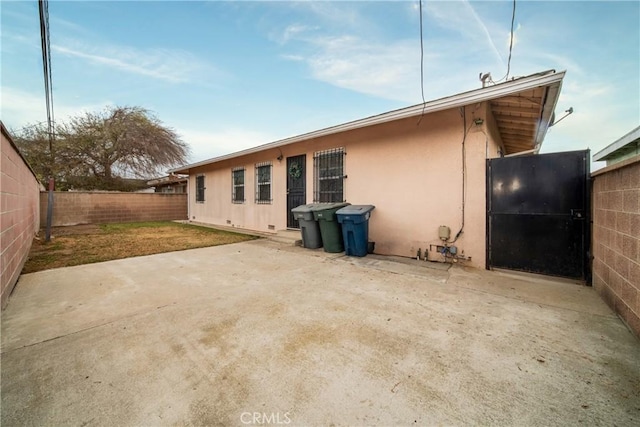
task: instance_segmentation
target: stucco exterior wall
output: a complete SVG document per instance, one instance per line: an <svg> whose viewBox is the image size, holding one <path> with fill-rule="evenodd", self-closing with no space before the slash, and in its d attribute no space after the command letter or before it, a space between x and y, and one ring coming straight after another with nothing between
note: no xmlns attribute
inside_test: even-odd
<svg viewBox="0 0 640 427"><path fill-rule="evenodd" d="M181 220L187 219L187 195L183 193L136 193L82 192L54 192L52 226L65 226L86 224L150 221ZM48 192L41 192L40 197L41 227L46 227L46 218L48 198Z"/></svg>
<svg viewBox="0 0 640 427"><path fill-rule="evenodd" d="M189 186L190 220L269 232L286 228L286 157L306 154L306 201L313 202L313 156L316 151L342 147L346 150L344 169L344 194L346 201L352 204L372 204L376 206L370 221L370 240L376 241L376 253L414 257L419 247L423 252L431 244L439 244L438 227L443 224L450 227L453 238L462 225L462 195L463 177L462 144L465 128L465 181L466 189L464 230L457 242L458 249L472 259L466 264L481 268L485 267L486 217L486 157L497 157L500 143L495 141L487 127L488 109L484 103L466 109L466 124L461 110L456 109L425 115L418 125L418 118L406 119L318 138L201 167L191 171ZM271 161L273 166L272 205L255 204L255 163ZM231 171L235 167L246 167L245 185L246 203L232 204ZM205 203L195 203L195 176L205 174ZM483 118L484 124L474 125L474 118ZM434 250L429 257L440 258ZM282 162L276 159L282 154Z"/></svg>
<svg viewBox="0 0 640 427"><path fill-rule="evenodd" d="M640 337L640 155L592 173L593 175L592 199L593 235L592 243L593 251L593 286L610 307L617 312L638 337Z"/></svg>
<svg viewBox="0 0 640 427"><path fill-rule="evenodd" d="M1 250L0 261L0 284L1 288L0 299L2 309L6 306L9 296L15 285L29 253L33 239L39 228L39 206L38 202L40 185L36 178L11 141L10 136L2 125L1 140L0 188L0 246Z"/></svg>

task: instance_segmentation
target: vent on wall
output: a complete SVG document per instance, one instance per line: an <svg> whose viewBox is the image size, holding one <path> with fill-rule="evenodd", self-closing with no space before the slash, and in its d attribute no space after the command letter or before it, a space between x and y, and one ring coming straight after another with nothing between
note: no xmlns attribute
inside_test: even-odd
<svg viewBox="0 0 640 427"><path fill-rule="evenodd" d="M275 230L275 225L268 225L268 229L271 230Z"/></svg>
<svg viewBox="0 0 640 427"><path fill-rule="evenodd" d="M231 224L231 221L230 220L226 220L227 225L228 224Z"/></svg>

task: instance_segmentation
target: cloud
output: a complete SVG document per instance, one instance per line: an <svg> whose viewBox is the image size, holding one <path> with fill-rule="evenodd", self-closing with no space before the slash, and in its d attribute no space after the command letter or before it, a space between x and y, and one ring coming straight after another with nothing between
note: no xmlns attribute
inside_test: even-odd
<svg viewBox="0 0 640 427"><path fill-rule="evenodd" d="M216 131L197 129L186 126L183 127L179 126L175 130L181 137L191 148L191 156L188 162L195 162L232 153L238 151L274 141L274 137L266 133L234 127Z"/></svg>
<svg viewBox="0 0 640 427"><path fill-rule="evenodd" d="M313 27L313 31L308 31L310 27L299 24L293 24L280 31L278 40L287 40L287 52L281 55L283 59L306 63L314 79L349 90L386 99L411 103L421 103L420 72L420 40L418 36L400 39L390 39L384 35L386 31L378 28L375 21L368 20L361 10L351 4L344 6L340 3L313 2L305 7L314 14L314 21L323 23L322 27ZM428 23L424 38L424 72L425 98L432 99L479 87L477 76L479 72L507 68L494 42L494 35L503 34L504 28L482 20L470 2L425 2L423 12ZM410 23L417 25L418 10L410 4ZM433 25L452 31L456 34L450 37L440 30L433 31Z"/></svg>
<svg viewBox="0 0 640 427"><path fill-rule="evenodd" d="M59 54L82 59L94 65L103 66L122 71L162 80L172 83L184 83L198 80L199 76L222 74L212 66L188 51L172 49L148 49L144 50L123 46L104 45L100 46L93 45L89 46L74 40L68 40L63 44L52 44L52 50Z"/></svg>
<svg viewBox="0 0 640 427"><path fill-rule="evenodd" d="M420 72L420 43L419 38L387 41L366 40L356 36L347 35L334 37L326 36L319 36L305 40L312 47L309 54L293 54L281 55L286 59L306 63L313 78L338 87L373 96L413 104L421 103ZM477 76L480 71L491 70L494 62L481 53L464 51L465 42L452 40L447 43L432 40L425 43L424 58L424 86L426 100L433 99L480 87Z"/></svg>
<svg viewBox="0 0 640 427"><path fill-rule="evenodd" d="M321 21L327 27L337 27L344 28L345 26L356 31L371 28L373 23L361 15L359 2L312 1L296 3L298 6L307 8L314 15L315 19Z"/></svg>
<svg viewBox="0 0 640 427"><path fill-rule="evenodd" d="M292 39L300 38L304 34L318 29L321 27L315 26L310 26L296 23L289 25L279 34L274 35L273 37L277 42L281 44L285 44Z"/></svg>
<svg viewBox="0 0 640 427"><path fill-rule="evenodd" d="M303 62L305 61L305 57L301 55L285 54L279 56L282 57L280 58L287 60L299 62Z"/></svg>
<svg viewBox="0 0 640 427"><path fill-rule="evenodd" d="M575 112L550 129L542 149L543 152L552 152L590 148L593 154L620 137L626 132L633 128L634 119L627 114L625 108L614 100L621 95L612 83L591 78L589 84L585 84L585 80L577 80L568 75L564 82L561 94L556 109L556 121L567 113L563 112L572 106Z"/></svg>
<svg viewBox="0 0 640 427"><path fill-rule="evenodd" d="M2 101L0 108L0 115L3 121L8 128L18 129L28 124L40 123L46 121L46 112L44 90L40 93L29 92L10 87L2 86L0 90ZM87 112L99 110L113 103L106 100L104 102L93 104L69 104L54 96L54 115L56 122L64 121L73 116Z"/></svg>
<svg viewBox="0 0 640 427"><path fill-rule="evenodd" d="M283 58L294 61L304 61L309 67L312 76L316 79L336 86L379 97L410 102L416 101L415 93L419 88L419 52L414 41L401 40L385 44L372 41L367 41L355 36L321 36L306 40L312 47L313 54L294 54L282 55Z"/></svg>
<svg viewBox="0 0 640 427"><path fill-rule="evenodd" d="M491 30L480 17L469 1L453 2L439 2L428 2L424 5L427 14L427 18L435 22L439 27L453 31L462 36L477 49L482 49L490 51L497 61L506 67L504 60L493 39L491 33L495 31L491 25Z"/></svg>

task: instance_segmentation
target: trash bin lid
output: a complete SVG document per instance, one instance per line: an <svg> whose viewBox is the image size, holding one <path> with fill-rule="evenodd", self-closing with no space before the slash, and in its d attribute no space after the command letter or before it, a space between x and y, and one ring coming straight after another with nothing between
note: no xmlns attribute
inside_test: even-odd
<svg viewBox="0 0 640 427"><path fill-rule="evenodd" d="M340 203L325 203L317 204L313 209L314 216L315 220L335 221L335 212L339 209L349 205L349 203L342 202Z"/></svg>
<svg viewBox="0 0 640 427"><path fill-rule="evenodd" d="M351 206L344 207L336 211L336 217L339 223L352 222L350 223L358 224L363 223L368 221L370 217L370 212L376 207L372 205L349 205Z"/></svg>
<svg viewBox="0 0 640 427"><path fill-rule="evenodd" d="M316 203L312 204L313 206L313 210L316 211L328 210L333 209L337 209L350 205L349 203L343 202L332 202L328 203Z"/></svg>
<svg viewBox="0 0 640 427"><path fill-rule="evenodd" d="M301 205L292 209L291 210L292 213L308 213L312 212L318 208L318 207L322 208L326 205L328 204L325 203L313 203L309 204Z"/></svg>
<svg viewBox="0 0 640 427"><path fill-rule="evenodd" d="M338 215L364 215L369 212L376 208L374 205L350 205L340 209L335 213Z"/></svg>

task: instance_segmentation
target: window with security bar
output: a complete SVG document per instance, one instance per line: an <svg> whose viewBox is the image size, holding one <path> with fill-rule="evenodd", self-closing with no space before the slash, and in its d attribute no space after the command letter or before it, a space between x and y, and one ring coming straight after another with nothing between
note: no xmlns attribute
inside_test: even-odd
<svg viewBox="0 0 640 427"><path fill-rule="evenodd" d="M315 153L314 158L314 202L344 202L344 180L346 177L344 173L344 158L346 154L344 148L338 148Z"/></svg>
<svg viewBox="0 0 640 427"><path fill-rule="evenodd" d="M232 203L244 203L245 199L245 168L234 168L232 171Z"/></svg>
<svg viewBox="0 0 640 427"><path fill-rule="evenodd" d="M205 199L205 176L203 175L197 175L196 178L196 202L201 203L203 203Z"/></svg>
<svg viewBox="0 0 640 427"><path fill-rule="evenodd" d="M255 176L256 178L256 187L255 185L256 193L255 200L257 204L270 204L272 201L271 191L272 171L272 166L270 162L266 163L262 163L256 164Z"/></svg>

